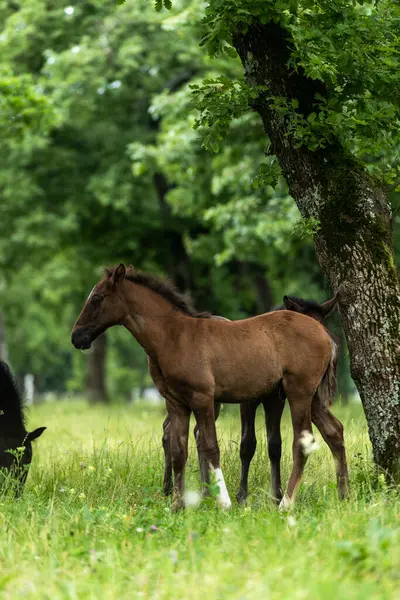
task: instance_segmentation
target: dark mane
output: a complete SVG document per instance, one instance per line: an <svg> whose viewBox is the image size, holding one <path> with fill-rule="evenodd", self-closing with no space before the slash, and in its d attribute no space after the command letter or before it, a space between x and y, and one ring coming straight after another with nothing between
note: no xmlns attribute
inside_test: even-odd
<svg viewBox="0 0 400 600"><path fill-rule="evenodd" d="M15 432L19 434L22 430L25 431L25 425L23 409L24 408L22 395L19 391L13 376L6 362L0 361L0 431Z"/></svg>
<svg viewBox="0 0 400 600"><path fill-rule="evenodd" d="M135 284L144 286L160 295L171 304L172 304L174 308L193 318L210 318L211 314L206 312L198 313L192 305L190 298L178 292L170 280L160 278L151 274L130 269L128 269L125 278ZM106 269L106 273L108 277L112 276L114 270Z"/></svg>
<svg viewBox="0 0 400 600"><path fill-rule="evenodd" d="M289 296L290 299L299 305L303 308L307 310L307 312L321 312L321 305L317 301L311 300L307 300L294 296ZM272 307L272 311L284 310L284 304L280 304L280 305L273 308Z"/></svg>

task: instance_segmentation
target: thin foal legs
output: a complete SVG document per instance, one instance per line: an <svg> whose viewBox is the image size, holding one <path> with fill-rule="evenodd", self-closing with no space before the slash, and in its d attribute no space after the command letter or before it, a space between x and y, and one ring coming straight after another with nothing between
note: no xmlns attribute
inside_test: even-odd
<svg viewBox="0 0 400 600"><path fill-rule="evenodd" d="M217 501L221 508L231 508L231 503L220 465L220 453L216 433L214 411L214 403L211 406L193 411L195 415L198 427L198 434L199 442L198 447L202 458L208 466L210 470L214 475L215 479L215 483L219 486L219 492Z"/></svg>
<svg viewBox="0 0 400 600"><path fill-rule="evenodd" d="M184 492L184 473L188 452L188 439L190 415L190 411L187 407L167 402L167 407L170 419L170 447L172 466L174 474L173 499L172 510L177 511L184 506L183 498Z"/></svg>

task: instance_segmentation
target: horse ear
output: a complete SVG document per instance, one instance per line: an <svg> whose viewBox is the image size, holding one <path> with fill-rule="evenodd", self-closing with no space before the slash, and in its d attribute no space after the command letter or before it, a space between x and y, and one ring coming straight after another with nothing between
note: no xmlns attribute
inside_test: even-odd
<svg viewBox="0 0 400 600"><path fill-rule="evenodd" d="M124 280L126 273L126 268L125 266L122 262L114 271L111 280L114 288L115 288Z"/></svg>
<svg viewBox="0 0 400 600"><path fill-rule="evenodd" d="M335 295L332 299L328 300L324 303L321 306L321 312L323 316L324 319L328 317L334 310L336 308L338 299L338 295L336 293Z"/></svg>
<svg viewBox="0 0 400 600"><path fill-rule="evenodd" d="M27 437L27 441L31 442L33 441L42 435L42 434L46 429L46 427L40 427L31 432L29 432Z"/></svg>
<svg viewBox="0 0 400 600"><path fill-rule="evenodd" d="M285 295L283 299L284 308L287 310L291 310L297 312L301 312L301 307L294 301L289 297Z"/></svg>

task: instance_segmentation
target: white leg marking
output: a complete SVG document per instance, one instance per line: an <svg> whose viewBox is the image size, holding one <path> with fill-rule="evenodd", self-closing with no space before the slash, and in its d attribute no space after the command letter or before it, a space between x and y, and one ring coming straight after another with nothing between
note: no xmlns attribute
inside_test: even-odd
<svg viewBox="0 0 400 600"><path fill-rule="evenodd" d="M319 446L311 432L307 430L302 431L299 439L302 449L304 456L307 456L313 452L318 450Z"/></svg>
<svg viewBox="0 0 400 600"><path fill-rule="evenodd" d="M232 505L227 488L225 483L223 474L221 468L214 468L210 463L210 470L214 475L215 479L215 483L219 486L219 493L217 499L219 506L223 509L229 509Z"/></svg>
<svg viewBox="0 0 400 600"><path fill-rule="evenodd" d="M290 510L292 506L293 503L291 499L290 500L286 494L285 494L281 501L279 505L279 510L283 512L286 512Z"/></svg>

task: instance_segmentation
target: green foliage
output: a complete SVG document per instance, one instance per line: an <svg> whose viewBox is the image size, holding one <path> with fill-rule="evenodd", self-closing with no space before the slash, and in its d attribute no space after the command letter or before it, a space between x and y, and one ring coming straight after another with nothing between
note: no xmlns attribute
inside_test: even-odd
<svg viewBox="0 0 400 600"><path fill-rule="evenodd" d="M203 42L212 56L222 52L227 44L233 44L233 35L245 33L254 23L266 24L271 21L278 23L292 40L290 66L294 71L302 70L310 79L322 81L327 95L315 95L315 110L306 116L300 112L298 98L290 100L268 95L268 90L253 89L247 93L247 103L251 104L252 94L265 93L276 112L286 120L288 129L299 147L305 145L313 151L338 141L367 164L374 160L376 173L391 184L397 176L381 159L390 147L398 147L400 114L399 110L400 70L398 46L398 22L400 15L398 4L388 1L359 3L354 0L341 0L337 2L299 2L295 0L270 2L241 0L229 0L223 3L211 0L207 8L204 23L207 29ZM209 82L196 90L197 106L201 112L199 122L209 127L211 139L215 129L219 135L225 135L231 119L237 118L237 107L234 101L232 110L222 106L220 86L211 87ZM240 82L231 82L230 88L241 89L240 106L246 106L246 91Z"/></svg>
<svg viewBox="0 0 400 600"><path fill-rule="evenodd" d="M168 10L170 10L172 8L172 4L171 0L155 0L155 7L156 11L162 11L163 8L165 8Z"/></svg>
<svg viewBox="0 0 400 600"><path fill-rule="evenodd" d="M309 219L302 218L297 221L293 227L293 232L298 233L301 238L309 237L310 239L314 239L315 236L320 229L320 224L319 220L311 216Z"/></svg>
<svg viewBox="0 0 400 600"><path fill-rule="evenodd" d="M0 133L3 139L3 144L7 142L10 137L18 137L25 136L31 131L36 131L40 129L45 131L55 124L55 115L51 101L47 96L35 86L33 78L28 74L16 76L9 70L5 67L0 68Z"/></svg>
<svg viewBox="0 0 400 600"><path fill-rule="evenodd" d="M190 87L193 93L194 99L193 103L196 109L200 110L200 116L195 120L194 128L204 127L208 127L208 131L203 142L204 147L214 152L218 152L220 148L220 141L226 137L232 119L236 119L248 112L250 93L248 88L244 84L230 79L226 76L221 76L216 79L204 79L201 85L192 84Z"/></svg>

